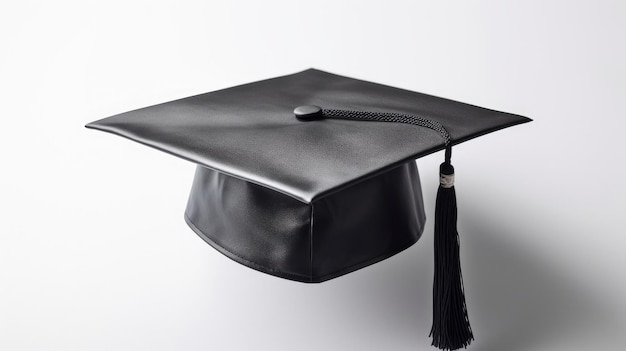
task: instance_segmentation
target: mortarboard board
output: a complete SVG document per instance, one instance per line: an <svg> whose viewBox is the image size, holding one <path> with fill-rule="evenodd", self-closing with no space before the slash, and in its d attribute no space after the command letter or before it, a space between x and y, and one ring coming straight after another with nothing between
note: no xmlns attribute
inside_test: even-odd
<svg viewBox="0 0 626 351"><path fill-rule="evenodd" d="M89 123L86 127L113 133L196 163L197 167L185 214L188 225L205 241L226 256L251 268L276 276L302 282L321 282L359 269L389 257L411 246L421 237L426 217L415 159L445 149L445 160L441 167L435 219L435 270L432 337L434 345L445 350L468 346L473 337L467 316L460 268L453 169L450 163L451 146L500 129L531 121L527 118L415 92L310 69L299 73L238 86L135 110Z"/></svg>

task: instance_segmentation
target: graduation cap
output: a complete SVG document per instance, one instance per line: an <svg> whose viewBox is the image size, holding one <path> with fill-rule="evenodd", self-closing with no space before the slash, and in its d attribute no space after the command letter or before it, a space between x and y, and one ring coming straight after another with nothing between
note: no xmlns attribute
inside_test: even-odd
<svg viewBox="0 0 626 351"><path fill-rule="evenodd" d="M186 223L207 243L231 259L256 270L286 279L310 283L322 282L362 268L387 258L409 247L419 239L424 229L425 216L419 177L414 159L445 149L435 210L435 259L432 338L434 347L450 350L466 347L473 339L466 308L460 264L453 168L451 164L452 146L485 134L529 121L526 117L492 110L446 99L310 69L302 72L181 99L124 113L89 123L86 127L116 134L196 163L197 167L185 214Z"/></svg>

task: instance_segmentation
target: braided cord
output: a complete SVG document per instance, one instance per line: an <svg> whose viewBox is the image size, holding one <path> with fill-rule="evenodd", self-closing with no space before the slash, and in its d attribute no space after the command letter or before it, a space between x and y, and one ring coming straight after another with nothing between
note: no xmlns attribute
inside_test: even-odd
<svg viewBox="0 0 626 351"><path fill-rule="evenodd" d="M448 132L443 125L436 121L424 118L419 116L407 114L397 113L370 112L364 111L343 110L335 109L323 109L322 112L325 117L331 118L353 120L402 123L429 128L439 133L443 138L445 143L446 149L449 149L451 138Z"/></svg>

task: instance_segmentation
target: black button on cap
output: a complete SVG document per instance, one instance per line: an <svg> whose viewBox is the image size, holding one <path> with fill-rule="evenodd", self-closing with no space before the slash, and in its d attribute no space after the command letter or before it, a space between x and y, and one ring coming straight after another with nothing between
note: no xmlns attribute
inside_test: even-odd
<svg viewBox="0 0 626 351"><path fill-rule="evenodd" d="M315 120L323 118L323 113L321 107L313 105L303 105L295 108L294 111L295 117L303 121L308 121Z"/></svg>

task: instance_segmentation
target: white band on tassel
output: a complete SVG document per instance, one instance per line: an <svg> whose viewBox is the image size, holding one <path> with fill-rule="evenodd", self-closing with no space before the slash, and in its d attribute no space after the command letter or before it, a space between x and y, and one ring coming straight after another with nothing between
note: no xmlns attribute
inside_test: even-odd
<svg viewBox="0 0 626 351"><path fill-rule="evenodd" d="M449 175L441 174L440 175L440 185L444 188L450 188L454 186L455 177L454 174Z"/></svg>

